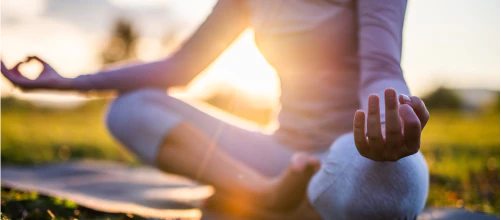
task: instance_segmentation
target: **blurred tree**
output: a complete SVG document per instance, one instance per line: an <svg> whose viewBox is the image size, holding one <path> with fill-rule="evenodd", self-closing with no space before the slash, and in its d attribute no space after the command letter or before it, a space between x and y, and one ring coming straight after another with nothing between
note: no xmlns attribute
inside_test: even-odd
<svg viewBox="0 0 501 220"><path fill-rule="evenodd" d="M115 63L121 61L128 60L136 58L136 44L138 36L136 32L133 28L130 22L119 18L115 24L112 34L106 46L102 52L101 55L102 62L104 66Z"/></svg>
<svg viewBox="0 0 501 220"><path fill-rule="evenodd" d="M464 103L460 96L453 91L453 90L442 87L439 87L439 88L427 96L422 99L425 103L428 109L432 110L433 109L458 109L462 108Z"/></svg>
<svg viewBox="0 0 501 220"><path fill-rule="evenodd" d="M499 115L500 111L500 93L501 92L497 91L495 97L494 95L493 99L488 102L483 106L482 106L484 111L482 112L489 114L495 114Z"/></svg>
<svg viewBox="0 0 501 220"><path fill-rule="evenodd" d="M498 112L498 113L500 112L500 108L501 108L500 104L501 98L500 93L499 91L495 97L494 103L493 106L493 110L494 112Z"/></svg>

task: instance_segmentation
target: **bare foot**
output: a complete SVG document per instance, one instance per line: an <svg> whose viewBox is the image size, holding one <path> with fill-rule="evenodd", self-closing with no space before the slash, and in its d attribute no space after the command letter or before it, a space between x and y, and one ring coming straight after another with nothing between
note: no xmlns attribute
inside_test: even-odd
<svg viewBox="0 0 501 220"><path fill-rule="evenodd" d="M269 188L264 191L265 208L268 208L272 210L283 211L294 210L305 198L308 184L311 178L320 168L320 160L308 154L299 152L293 155L288 168L282 175L272 181Z"/></svg>
<svg viewBox="0 0 501 220"><path fill-rule="evenodd" d="M212 197L211 196L212 202L216 202L220 205L215 209L214 207L202 209L203 215L202 219L214 219L214 216L211 218L205 218L206 215L209 216L214 214L219 217L224 217L221 219L246 220L257 220L255 219L264 220L302 220L306 219L311 220L320 220L322 219L316 211L312 207L306 198L302 201L298 207L293 210L285 212L278 212L256 207L252 205L242 203L237 200L217 194ZM221 205L225 206L224 209Z"/></svg>
<svg viewBox="0 0 501 220"><path fill-rule="evenodd" d="M283 174L273 179L262 189L260 189L253 199L233 198L226 195L217 193L206 201L206 208L219 210L225 212L242 216L254 216L260 212L268 213L283 214L290 213L297 209L300 204L306 200L306 192L309 181L314 174L320 167L320 161L316 158L306 153L296 153L292 158L288 168Z"/></svg>

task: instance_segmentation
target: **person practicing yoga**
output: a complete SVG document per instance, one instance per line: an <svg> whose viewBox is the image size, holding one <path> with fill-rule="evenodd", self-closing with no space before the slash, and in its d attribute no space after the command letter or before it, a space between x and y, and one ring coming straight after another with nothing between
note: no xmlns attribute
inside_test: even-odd
<svg viewBox="0 0 501 220"><path fill-rule="evenodd" d="M114 137L143 161L164 171L182 175L213 186L217 193L206 202L208 206L220 206L244 203L254 209L244 214L256 218L259 212L282 216L304 209L302 219L414 219L424 207L428 191L428 169L423 156L419 151L421 132L430 116L423 102L417 96L411 96L403 76L401 65L402 31L407 1L400 0L218 0L211 13L192 36L170 57L155 62L131 65L71 78L63 78L48 64L38 57L30 57L9 69L2 63L1 73L15 85L23 89L88 90L115 90L120 92L109 108L106 119L108 129ZM176 86L185 86L212 62L248 27L254 28L256 44L266 59L277 71L281 84L280 111L277 116L279 127L272 132L237 125L168 95L166 89ZM44 67L39 77L33 80L24 77L18 69L21 64L32 60L40 61Z"/></svg>

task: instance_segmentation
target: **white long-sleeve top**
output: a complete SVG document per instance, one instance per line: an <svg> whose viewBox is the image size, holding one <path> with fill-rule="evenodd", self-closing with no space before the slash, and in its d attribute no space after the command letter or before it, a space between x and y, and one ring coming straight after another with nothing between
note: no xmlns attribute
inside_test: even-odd
<svg viewBox="0 0 501 220"><path fill-rule="evenodd" d="M255 30L257 46L271 65L275 67L280 77L282 94L280 99L281 107L278 117L280 127L275 134L280 141L299 150L314 149L325 149L340 135L352 130L354 113L358 109L364 109L367 113L367 100L369 95L373 93L380 95L381 105L381 120L384 121L384 89L395 88L398 94L409 94L408 88L404 80L401 67L402 31L407 0L247 0L251 13L251 22Z"/></svg>
<svg viewBox="0 0 501 220"><path fill-rule="evenodd" d="M400 94L410 94L403 76L401 67L402 31L407 0L233 0L245 2L248 8L251 24L254 29L256 44L267 61L276 69L281 81L281 108L278 114L279 128L274 134L279 141L297 150L326 150L339 135L352 131L353 116L358 108L367 111L367 100L369 95L373 93L380 95L381 105L381 120L384 121L384 89L392 87ZM151 86L166 86L171 73L166 74L154 64L149 70L142 73L114 71L80 76L75 82L75 87L84 90L114 88L125 90ZM225 7L223 3L215 7Z"/></svg>

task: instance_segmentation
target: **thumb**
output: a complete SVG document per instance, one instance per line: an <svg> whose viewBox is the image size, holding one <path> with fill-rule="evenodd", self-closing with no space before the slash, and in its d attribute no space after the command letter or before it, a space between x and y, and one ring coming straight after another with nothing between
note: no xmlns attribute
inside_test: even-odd
<svg viewBox="0 0 501 220"><path fill-rule="evenodd" d="M21 75L20 70L19 72L19 67L26 62L22 61L18 63L10 70L16 74Z"/></svg>
<svg viewBox="0 0 501 220"><path fill-rule="evenodd" d="M399 98L400 103L403 104L407 104L412 107L412 108L420 120L422 129L424 128L430 116L429 112L426 107L424 103L420 98L416 96L412 96L410 97L404 94L401 94Z"/></svg>

